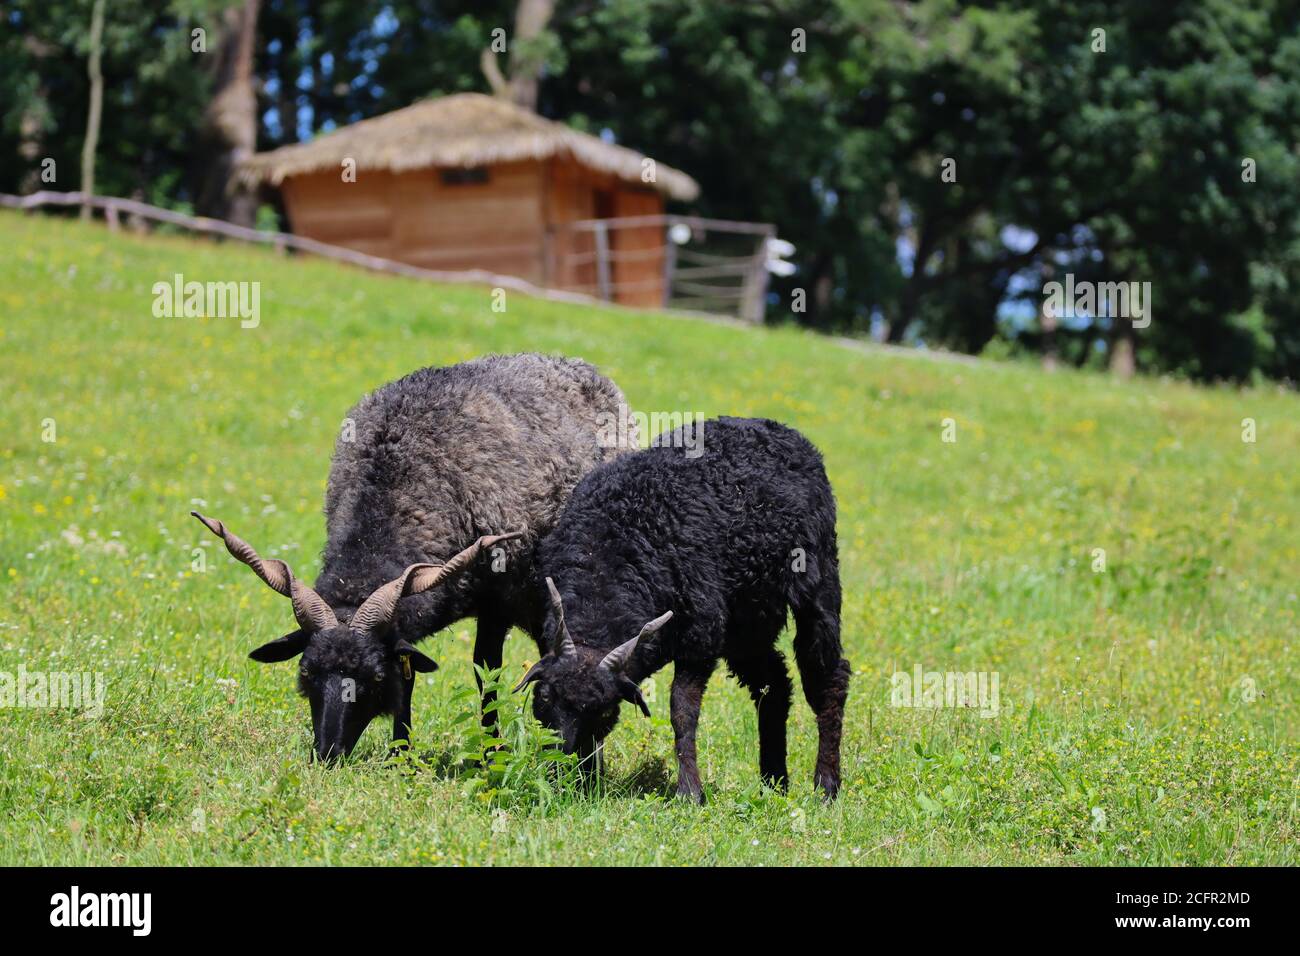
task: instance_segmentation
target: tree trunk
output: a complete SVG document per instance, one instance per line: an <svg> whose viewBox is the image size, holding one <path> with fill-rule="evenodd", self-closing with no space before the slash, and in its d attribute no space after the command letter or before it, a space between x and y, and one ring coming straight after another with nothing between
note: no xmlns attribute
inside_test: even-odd
<svg viewBox="0 0 1300 956"><path fill-rule="evenodd" d="M1136 371L1134 333L1131 321L1125 318L1115 317L1109 360L1110 371L1117 377L1126 380L1132 378Z"/></svg>
<svg viewBox="0 0 1300 956"><path fill-rule="evenodd" d="M530 110L536 111L540 78L545 59L532 43L545 32L554 12L555 0L518 0L513 34L509 39L509 79L502 75L492 48L486 48L481 55L480 66L494 94Z"/></svg>
<svg viewBox="0 0 1300 956"><path fill-rule="evenodd" d="M808 271L809 279L805 303L806 313L802 319L796 316L795 321L808 326L825 330L829 327L834 287L832 272L833 264L831 256L825 252L819 252L815 257Z"/></svg>
<svg viewBox="0 0 1300 956"><path fill-rule="evenodd" d="M44 159L49 158L45 154L45 127L49 110L49 89L43 77L44 73L40 62L56 53L56 48L39 40L33 35L28 35L24 40L24 51L30 56L36 67L32 72L35 89L32 98L19 117L19 139L18 154L22 160L32 166L23 176L19 184L19 194L28 194L39 190L50 184L50 180L45 176ZM57 183L57 166L53 172Z"/></svg>
<svg viewBox="0 0 1300 956"><path fill-rule="evenodd" d="M1042 336L1041 349L1042 368L1050 373L1058 368L1059 354L1057 335L1059 320L1050 307L1047 295L1043 295L1043 300L1040 311L1040 324ZM1053 267L1049 261L1043 261L1040 272L1044 286L1049 282L1053 273Z"/></svg>
<svg viewBox="0 0 1300 956"><path fill-rule="evenodd" d="M88 74L90 82L90 100L87 127L81 159L81 191L87 196L93 195L95 188L95 159L102 115L103 81L101 66L102 42L105 0L96 0L93 8L89 48ZM83 220L91 218L92 207L87 203L82 205L80 215Z"/></svg>
<svg viewBox="0 0 1300 956"><path fill-rule="evenodd" d="M512 46L510 64L510 87L511 99L516 104L535 111L537 103L539 83L544 61L537 49L528 49L528 45L545 31L553 15L555 0L519 0L516 15L514 40Z"/></svg>
<svg viewBox="0 0 1300 956"><path fill-rule="evenodd" d="M216 42L213 94L205 113L201 136L203 160L196 200L196 210L200 214L250 227L255 224L257 201L255 193L238 182L235 174L239 164L255 152L258 119L253 67L260 0L244 0L222 11L220 32ZM294 122L291 116L283 118L285 122Z"/></svg>
<svg viewBox="0 0 1300 956"><path fill-rule="evenodd" d="M900 345L907 330L916 318L921 292L920 286L922 278L914 262L913 274L909 276L901 294L896 318L888 321L884 338L887 343Z"/></svg>
<svg viewBox="0 0 1300 956"><path fill-rule="evenodd" d="M889 321L885 340L893 345L901 343L906 332L917 317L926 276L926 268L935 248L936 236L927 223L912 227L911 234L914 249L911 274L907 278L900 297L897 319Z"/></svg>

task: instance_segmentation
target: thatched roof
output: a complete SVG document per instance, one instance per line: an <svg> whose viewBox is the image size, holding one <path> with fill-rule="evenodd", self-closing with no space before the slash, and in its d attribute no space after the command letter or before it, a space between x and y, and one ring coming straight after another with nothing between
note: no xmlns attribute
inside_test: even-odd
<svg viewBox="0 0 1300 956"><path fill-rule="evenodd" d="M430 167L468 167L565 155L588 167L640 184L644 155L543 118L509 102L483 94L465 93L428 100L324 134L307 143L290 145L251 157L240 166L240 177L251 185L266 182L277 185L290 176L327 170L338 171L345 157L355 160L357 171L376 170L400 171ZM655 188L670 198L686 201L695 199L700 189L694 180L684 173L657 162Z"/></svg>

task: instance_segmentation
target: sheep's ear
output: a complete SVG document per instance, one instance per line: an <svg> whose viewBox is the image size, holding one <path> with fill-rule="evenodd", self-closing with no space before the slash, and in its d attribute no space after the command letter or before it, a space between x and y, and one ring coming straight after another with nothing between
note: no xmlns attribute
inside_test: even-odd
<svg viewBox="0 0 1300 956"><path fill-rule="evenodd" d="M310 641L310 632L304 629L300 629L261 646L250 652L249 657L253 660L263 663L275 663L288 660L302 653Z"/></svg>
<svg viewBox="0 0 1300 956"><path fill-rule="evenodd" d="M651 716L648 705L638 686L629 679L625 679L619 683L621 698L637 706L647 718Z"/></svg>
<svg viewBox="0 0 1300 956"><path fill-rule="evenodd" d="M411 666L416 671L422 673L432 673L438 669L438 665L430 658L425 655L404 639L398 641L394 646L395 652L401 657L409 657Z"/></svg>
<svg viewBox="0 0 1300 956"><path fill-rule="evenodd" d="M523 689L528 684L537 680L541 677L548 660L544 658L533 665L527 672L521 680L513 689L512 693L517 693Z"/></svg>

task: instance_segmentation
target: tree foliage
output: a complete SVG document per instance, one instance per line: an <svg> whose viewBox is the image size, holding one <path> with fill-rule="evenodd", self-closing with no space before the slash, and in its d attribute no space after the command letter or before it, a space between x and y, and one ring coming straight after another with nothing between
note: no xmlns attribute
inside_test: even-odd
<svg viewBox="0 0 1300 956"><path fill-rule="evenodd" d="M1173 0L1155 5L1092 0L790 0L705 4L692 0L558 0L547 29L510 57L542 66L539 111L609 136L690 172L704 187L693 212L772 222L796 245L797 274L774 282L768 318L965 350L1037 351L1045 340L1038 315L1043 283L1072 273L1077 281L1150 281L1153 322L1136 332L1103 316L1065 320L1051 338L1063 361L1100 364L1119 338L1132 338L1139 367L1209 379L1300 375L1300 154L1300 10L1294 0ZM479 62L496 29L514 29L516 0L264 0L256 62L262 150L439 94L489 88ZM200 175L189 149L212 89L190 46L190 30L215 20L231 0L118 0L109 6L104 53L105 93L99 189L174 205L191 202ZM43 156L58 160L59 188L72 188L87 106L84 59L89 2L13 0L0 23L0 152L18 159L0 169L0 189L32 189ZM804 290L806 311L793 311L796 289Z"/></svg>

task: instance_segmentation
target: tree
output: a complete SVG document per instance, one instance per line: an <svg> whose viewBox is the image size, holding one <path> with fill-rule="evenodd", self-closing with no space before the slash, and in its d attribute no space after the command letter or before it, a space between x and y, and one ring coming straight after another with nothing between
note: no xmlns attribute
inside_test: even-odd
<svg viewBox="0 0 1300 956"><path fill-rule="evenodd" d="M514 33L509 42L510 56L509 79L505 78L497 64L495 52L491 46L484 48L481 63L484 74L495 94L531 110L536 110L539 82L547 59L548 47L553 36L547 32L547 26L554 12L555 0L519 0L516 13Z"/></svg>
<svg viewBox="0 0 1300 956"><path fill-rule="evenodd" d="M199 213L251 227L256 219L257 200L253 192L239 183L236 173L238 165L255 152L259 118L253 68L260 0L241 0L220 11L213 58L211 98L205 111L199 139L201 146L196 154L200 164L195 208Z"/></svg>
<svg viewBox="0 0 1300 956"><path fill-rule="evenodd" d="M90 103L81 163L81 191L88 197L93 196L95 187L95 156L98 142L102 110L103 82L101 66L104 13L104 0L94 0L89 40L88 73L90 84ZM90 219L92 206L87 202L81 206L81 219Z"/></svg>
<svg viewBox="0 0 1300 956"><path fill-rule="evenodd" d="M113 0L103 25L103 124L95 169L96 189L178 206L209 203L209 182L226 183L239 150L280 145L432 96L496 86L515 101L648 153L696 176L704 190L692 213L772 222L796 247L797 274L773 280L769 318L974 352L994 342L1069 362L1175 372L1202 379L1300 376L1300 86L1300 9L1290 0L1183 0L1162 6L1095 0L764 0L743 4L702 4L694 0L330 0L260 0L259 43L239 19L234 68L226 78L189 51L189 30L215 8L243 16L247 0ZM85 0L9 0L0 34L0 151L17 160L0 166L0 188L31 188L45 158L73 164L90 104L82 61L57 52L85 48ZM1101 314L1054 320L1044 314L1043 285L1069 275L1088 282L1151 282L1156 305L1149 328ZM495 29L511 27L508 76L486 81L479 61ZM191 163L196 135L215 131L220 165ZM236 103L234 134L223 126L226 101ZM807 311L791 311L796 291Z"/></svg>
<svg viewBox="0 0 1300 956"><path fill-rule="evenodd" d="M185 176L194 148L196 119L204 112L207 78L189 48L190 15L154 0L115 0L105 5L100 69L103 77L100 128L94 156L94 191L104 195L134 196L164 206L185 208L191 196ZM0 191L25 193L39 188L69 190L80 188L76 175L85 146L92 94L87 79L88 25L93 19L92 3L43 0L9 0L0 16L0 154L9 158L0 165ZM195 0L178 0L177 7L191 8Z"/></svg>

